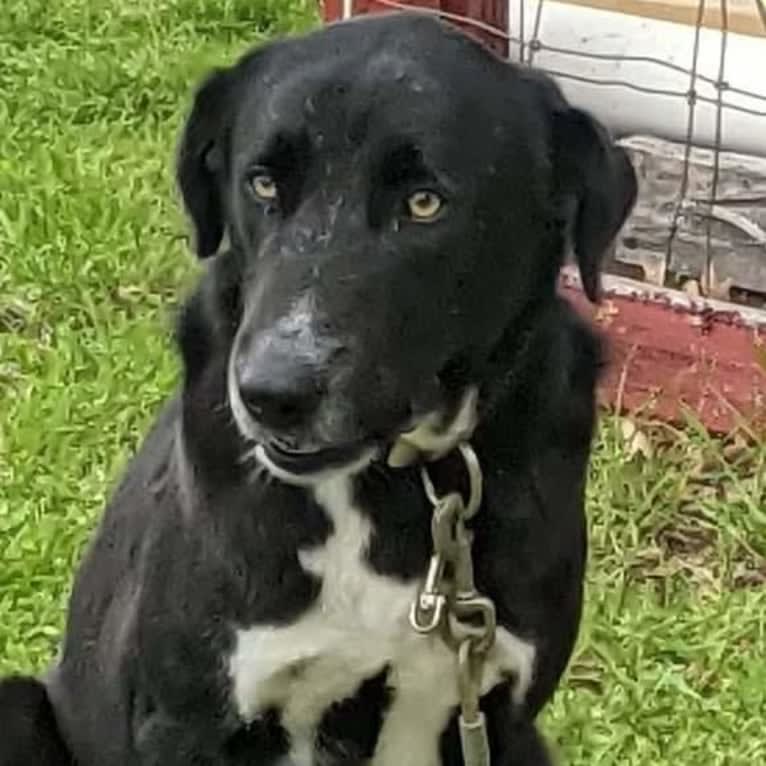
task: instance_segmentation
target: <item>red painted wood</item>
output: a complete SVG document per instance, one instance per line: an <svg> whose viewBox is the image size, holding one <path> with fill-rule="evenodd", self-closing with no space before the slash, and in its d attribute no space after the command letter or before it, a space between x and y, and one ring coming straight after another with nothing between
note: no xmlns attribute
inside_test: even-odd
<svg viewBox="0 0 766 766"><path fill-rule="evenodd" d="M688 313L660 303L642 301L620 296L607 296L600 307L593 307L577 288L565 285L563 292L584 315L590 318L606 334L610 359L601 391L602 401L628 412L639 411L668 422L683 422L683 412L686 407L712 432L729 433L743 419L758 430L766 427L766 371L759 360L760 353L766 352L766 327L758 329L734 323L736 312L708 316Z"/></svg>
<svg viewBox="0 0 766 766"><path fill-rule="evenodd" d="M465 31L483 42L498 54L504 57L508 56L508 0L396 0L392 3L385 0L353 0L353 11L354 15L400 10L395 6L403 6L441 11L445 13L481 22L498 30L496 34L477 28L469 23L461 24L456 21ZM342 0L325 0L319 3L322 9L322 15L325 21L333 21L342 18Z"/></svg>
<svg viewBox="0 0 766 766"><path fill-rule="evenodd" d="M320 11L323 19L326 22L337 20L342 17L342 0L319 0Z"/></svg>

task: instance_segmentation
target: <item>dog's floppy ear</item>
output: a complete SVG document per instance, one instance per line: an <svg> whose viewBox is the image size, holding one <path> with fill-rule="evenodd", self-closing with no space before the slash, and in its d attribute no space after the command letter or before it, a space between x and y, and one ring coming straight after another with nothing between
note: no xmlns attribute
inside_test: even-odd
<svg viewBox="0 0 766 766"><path fill-rule="evenodd" d="M225 224L225 215L223 195L224 178L226 171L228 134L231 126L231 109L234 85L234 77L231 70L215 70L205 80L196 92L192 108L182 133L177 155L177 180L184 204L195 232L195 248L200 258L206 258L216 252L222 240Z"/></svg>
<svg viewBox="0 0 766 766"><path fill-rule="evenodd" d="M626 152L615 144L603 126L587 112L560 104L553 116L554 166L555 179L566 209L573 216L571 232L574 251L585 293L591 301L597 302L600 291L600 269L603 256L624 223L636 200L637 184L635 172Z"/></svg>

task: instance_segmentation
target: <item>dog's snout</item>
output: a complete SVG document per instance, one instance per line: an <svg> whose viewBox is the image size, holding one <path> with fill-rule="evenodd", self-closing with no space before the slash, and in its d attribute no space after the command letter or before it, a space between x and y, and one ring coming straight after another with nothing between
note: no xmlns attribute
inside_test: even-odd
<svg viewBox="0 0 766 766"><path fill-rule="evenodd" d="M262 425L273 430L283 430L303 425L314 414L320 403L322 391L321 371L312 361L297 353L290 344L269 338L268 342L257 344L257 350L240 352L236 365L237 383L242 401L253 418Z"/></svg>

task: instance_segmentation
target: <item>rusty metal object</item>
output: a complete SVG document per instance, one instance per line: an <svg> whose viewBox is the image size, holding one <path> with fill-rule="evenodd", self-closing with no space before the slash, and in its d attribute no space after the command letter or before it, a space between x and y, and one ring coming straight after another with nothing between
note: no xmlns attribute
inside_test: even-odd
<svg viewBox="0 0 766 766"><path fill-rule="evenodd" d="M500 56L507 57L509 53L509 5L506 1L488 0L320 0L323 18L328 21L342 18L346 9L353 15L410 9L436 13L443 18L450 20L469 34L474 36Z"/></svg>

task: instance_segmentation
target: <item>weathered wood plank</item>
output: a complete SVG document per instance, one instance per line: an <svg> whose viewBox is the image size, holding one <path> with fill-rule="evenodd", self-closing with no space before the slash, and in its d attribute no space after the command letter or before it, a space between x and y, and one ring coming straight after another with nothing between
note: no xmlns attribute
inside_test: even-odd
<svg viewBox="0 0 766 766"><path fill-rule="evenodd" d="M719 152L717 182L715 182L715 154L712 150L697 148L690 149L685 194L683 184L685 160L684 146L652 137L637 136L620 140L630 154L638 175L640 191L636 207L617 244L611 270L657 285L678 287L689 283L698 285L701 293L718 298L766 305L766 159L725 152Z"/></svg>

